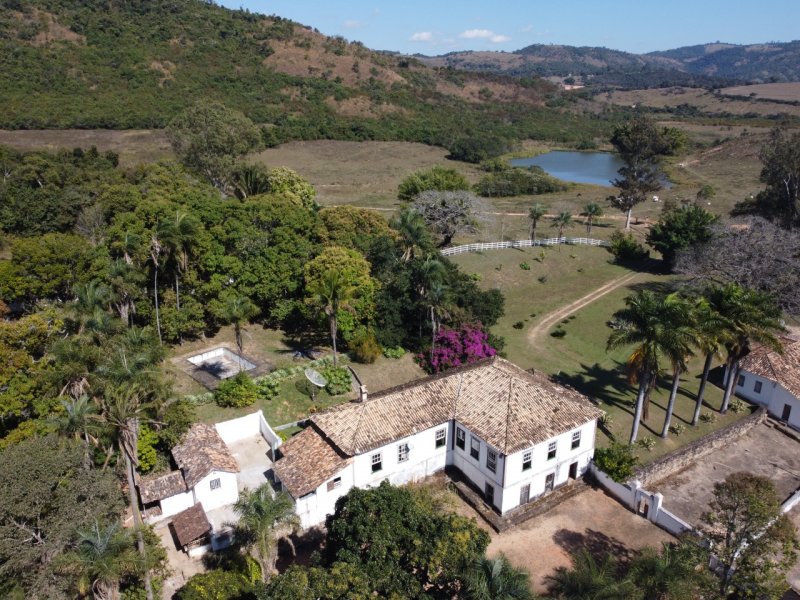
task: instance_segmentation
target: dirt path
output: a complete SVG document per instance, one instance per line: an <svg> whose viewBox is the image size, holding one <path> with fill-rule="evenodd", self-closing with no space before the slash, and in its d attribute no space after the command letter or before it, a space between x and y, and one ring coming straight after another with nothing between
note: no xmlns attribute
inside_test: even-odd
<svg viewBox="0 0 800 600"><path fill-rule="evenodd" d="M553 327L557 323L605 295L634 280L641 273L635 272L624 275L612 280L579 299L550 313L528 331L527 338L529 344L533 345Z"/></svg>

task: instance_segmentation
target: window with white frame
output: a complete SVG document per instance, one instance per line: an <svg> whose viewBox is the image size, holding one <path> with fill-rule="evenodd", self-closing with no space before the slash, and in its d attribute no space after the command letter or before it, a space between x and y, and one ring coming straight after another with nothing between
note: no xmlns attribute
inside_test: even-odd
<svg viewBox="0 0 800 600"><path fill-rule="evenodd" d="M555 458L556 456L557 445L556 441L551 441L548 445L548 451L547 460L551 460Z"/></svg>
<svg viewBox="0 0 800 600"><path fill-rule="evenodd" d="M327 483L327 491L331 491L340 487L342 482L341 477L337 477Z"/></svg>
<svg viewBox="0 0 800 600"><path fill-rule="evenodd" d="M408 443L402 443L398 445L398 463L406 462L409 458L409 447Z"/></svg>
<svg viewBox="0 0 800 600"><path fill-rule="evenodd" d="M371 455L371 468L372 474L382 470L382 454L379 452Z"/></svg>
<svg viewBox="0 0 800 600"><path fill-rule="evenodd" d="M580 446L581 436L581 431L579 430L577 431L572 433L571 449L575 449L579 447Z"/></svg>
<svg viewBox="0 0 800 600"><path fill-rule="evenodd" d="M446 445L446 430L447 429L443 428L435 431L435 447L438 448L442 447Z"/></svg>
<svg viewBox="0 0 800 600"><path fill-rule="evenodd" d="M210 488L211 490L215 490L221 488L221 478L217 478L210 481Z"/></svg>
<svg viewBox="0 0 800 600"><path fill-rule="evenodd" d="M479 440L473 436L471 439L471 447L470 454L473 459L479 460L480 452L480 440Z"/></svg>
<svg viewBox="0 0 800 600"><path fill-rule="evenodd" d="M494 473L496 472L497 454L492 449L487 449L486 465L488 470Z"/></svg>
<svg viewBox="0 0 800 600"><path fill-rule="evenodd" d="M522 470L524 471L528 470L532 468L532 451L528 450L523 453L522 460Z"/></svg>
<svg viewBox="0 0 800 600"><path fill-rule="evenodd" d="M757 393L761 393L762 389L762 382L760 381L756 381L754 384L754 392Z"/></svg>
<svg viewBox="0 0 800 600"><path fill-rule="evenodd" d="M456 446L463 450L465 449L465 431L460 428L456 428Z"/></svg>

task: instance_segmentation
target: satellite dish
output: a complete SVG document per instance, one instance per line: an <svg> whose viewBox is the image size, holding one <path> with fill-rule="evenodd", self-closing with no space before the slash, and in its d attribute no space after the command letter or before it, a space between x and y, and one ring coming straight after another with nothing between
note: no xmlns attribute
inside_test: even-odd
<svg viewBox="0 0 800 600"><path fill-rule="evenodd" d="M327 385L327 381L324 376L319 373L319 372L312 368L305 368L304 373L309 382L318 387L322 388Z"/></svg>

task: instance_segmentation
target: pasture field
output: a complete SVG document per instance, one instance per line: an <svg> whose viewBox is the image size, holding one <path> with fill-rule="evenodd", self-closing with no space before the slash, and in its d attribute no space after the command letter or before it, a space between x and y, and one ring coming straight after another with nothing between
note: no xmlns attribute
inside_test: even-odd
<svg viewBox="0 0 800 600"><path fill-rule="evenodd" d="M784 82L782 83L771 83L731 87L722 89L721 94L729 96L752 96L758 99L765 99L783 101L790 101L800 102L800 82Z"/></svg>

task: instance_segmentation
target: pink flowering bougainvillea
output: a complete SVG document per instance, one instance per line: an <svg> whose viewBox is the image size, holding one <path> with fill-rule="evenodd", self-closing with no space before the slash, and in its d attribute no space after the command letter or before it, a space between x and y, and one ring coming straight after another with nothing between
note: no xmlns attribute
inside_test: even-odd
<svg viewBox="0 0 800 600"><path fill-rule="evenodd" d="M433 352L418 355L417 360L422 367L430 373L438 373L453 368L470 364L483 359L492 357L496 355L496 351L488 342L488 334L484 331L480 323L462 325L460 328L454 329L443 327L436 333Z"/></svg>

